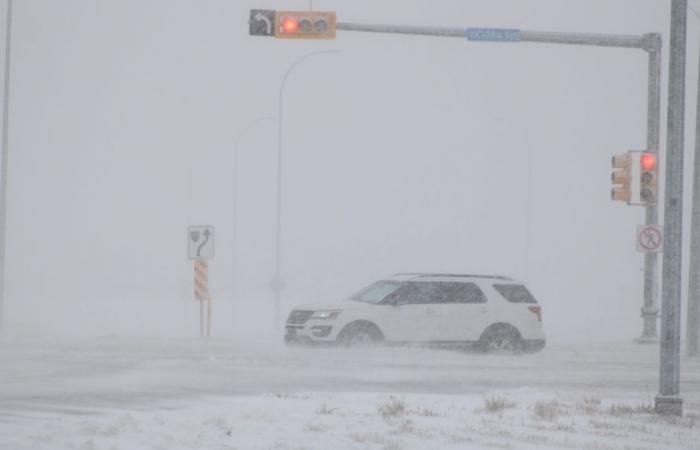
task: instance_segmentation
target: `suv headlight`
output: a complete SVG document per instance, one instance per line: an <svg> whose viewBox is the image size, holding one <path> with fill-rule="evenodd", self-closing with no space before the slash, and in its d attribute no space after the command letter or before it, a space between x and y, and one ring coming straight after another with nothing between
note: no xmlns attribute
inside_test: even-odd
<svg viewBox="0 0 700 450"><path fill-rule="evenodd" d="M310 318L313 319L331 320L336 318L341 312L340 310L327 310L323 311L314 311Z"/></svg>

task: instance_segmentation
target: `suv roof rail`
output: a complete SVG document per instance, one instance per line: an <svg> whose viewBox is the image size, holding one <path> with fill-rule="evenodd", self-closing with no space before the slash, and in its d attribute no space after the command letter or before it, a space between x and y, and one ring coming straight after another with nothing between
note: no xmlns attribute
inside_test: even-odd
<svg viewBox="0 0 700 450"><path fill-rule="evenodd" d="M434 273L395 273L394 276L405 276L428 277L443 277L466 278L487 278L507 280L513 280L513 278L505 276L498 275L458 274Z"/></svg>

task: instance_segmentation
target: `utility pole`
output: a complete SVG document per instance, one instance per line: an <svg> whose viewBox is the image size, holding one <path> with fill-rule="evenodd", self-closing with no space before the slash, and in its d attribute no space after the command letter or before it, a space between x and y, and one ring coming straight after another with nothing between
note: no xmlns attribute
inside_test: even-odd
<svg viewBox="0 0 700 450"><path fill-rule="evenodd" d="M696 357L700 355L700 239L700 70L698 76L698 86L696 110L695 151L694 164L692 208L689 280L686 337L686 353L688 357Z"/></svg>
<svg viewBox="0 0 700 450"><path fill-rule="evenodd" d="M680 329L682 250L682 203L684 128L685 62L687 25L687 0L672 0L671 23L668 115L666 173L665 182L663 271L660 357L660 380L659 393L656 398L655 407L657 413L681 416L683 407L680 391Z"/></svg>
<svg viewBox="0 0 700 450"><path fill-rule="evenodd" d="M11 38L12 10L13 0L8 0L7 5L6 34L5 63L4 94L2 141L2 154L0 158L1 169L0 170L0 251L0 335L5 332L4 319L4 315L6 284L5 282L6 242L7 223L6 216L7 205L8 149L9 109L10 99L10 86Z"/></svg>

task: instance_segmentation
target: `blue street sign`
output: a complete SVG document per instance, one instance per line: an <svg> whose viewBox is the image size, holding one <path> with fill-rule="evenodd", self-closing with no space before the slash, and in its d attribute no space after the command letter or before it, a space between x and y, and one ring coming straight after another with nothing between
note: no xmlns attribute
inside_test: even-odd
<svg viewBox="0 0 700 450"><path fill-rule="evenodd" d="M465 33L467 41L498 42L521 42L521 31L517 29L481 28L467 28Z"/></svg>

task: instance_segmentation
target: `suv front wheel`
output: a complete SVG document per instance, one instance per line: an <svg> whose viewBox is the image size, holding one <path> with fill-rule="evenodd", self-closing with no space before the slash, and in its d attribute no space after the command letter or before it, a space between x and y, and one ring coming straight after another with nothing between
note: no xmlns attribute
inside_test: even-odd
<svg viewBox="0 0 700 450"><path fill-rule="evenodd" d="M373 346L384 340L382 334L376 326L367 322L356 322L348 325L340 332L337 340L339 344L345 347L356 348L364 348Z"/></svg>

